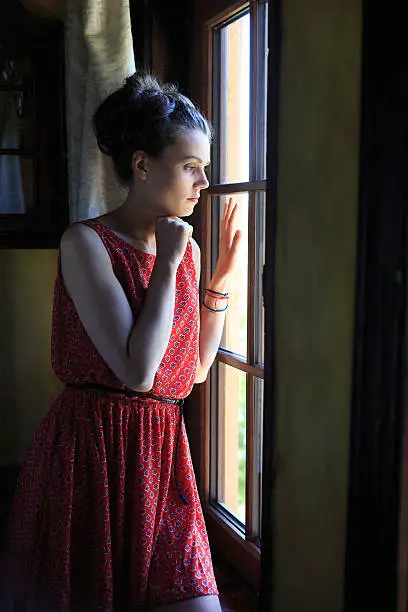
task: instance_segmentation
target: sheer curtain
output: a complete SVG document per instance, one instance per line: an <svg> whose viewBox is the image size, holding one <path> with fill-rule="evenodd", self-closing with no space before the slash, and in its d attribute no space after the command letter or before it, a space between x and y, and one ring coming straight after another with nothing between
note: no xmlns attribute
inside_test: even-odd
<svg viewBox="0 0 408 612"><path fill-rule="evenodd" d="M66 0L66 44L67 129L70 218L72 222L100 215L120 205L125 196L125 191L118 184L111 166L111 160L99 152L92 129L91 119L94 111L103 98L120 85L126 77L135 71L129 5L129 0Z"/></svg>

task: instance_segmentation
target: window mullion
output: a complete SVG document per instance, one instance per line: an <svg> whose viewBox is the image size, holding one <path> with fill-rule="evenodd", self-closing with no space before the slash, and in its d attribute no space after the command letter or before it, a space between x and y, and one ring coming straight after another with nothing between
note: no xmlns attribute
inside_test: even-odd
<svg viewBox="0 0 408 612"><path fill-rule="evenodd" d="M255 226L254 255L255 261L254 265L258 275L253 284L254 290L254 338L255 342L254 353L254 364L263 364L264 360L263 349L263 327L264 323L263 310L262 277L265 258L265 193L257 192L255 195Z"/></svg>
<svg viewBox="0 0 408 612"><path fill-rule="evenodd" d="M228 61L228 41L224 29L219 31L220 41L220 70L221 86L218 90L219 117L218 130L219 147L218 151L217 170L217 182L221 183L225 183L225 178L227 173L225 165L226 161L225 157L220 153L227 150L228 134L228 124L227 117L229 80Z"/></svg>
<svg viewBox="0 0 408 612"><path fill-rule="evenodd" d="M251 541L254 537L253 528L254 519L253 514L254 478L254 461L255 459L253 434L254 430L254 417L255 413L254 398L254 377L248 374L247 375L246 417L246 502L245 509L246 513L245 520L245 533L246 539Z"/></svg>
<svg viewBox="0 0 408 612"><path fill-rule="evenodd" d="M255 337L255 293L253 289L255 286L255 281L256 247L255 243L256 237L256 192L249 193L248 238L248 292L247 307L248 311L247 334L247 360L250 365L255 364L255 352L256 348ZM253 441L255 405L254 404L254 377L247 373L246 421L246 510L245 531L247 539L252 540L253 536L253 507L254 485L253 481L254 471L254 439Z"/></svg>
<svg viewBox="0 0 408 612"><path fill-rule="evenodd" d="M246 358L229 352L222 348L218 350L216 358L220 362L257 377L263 379L264 375L264 366L260 364L253 365L248 363Z"/></svg>
<svg viewBox="0 0 408 612"><path fill-rule="evenodd" d="M217 77L221 81L223 72L222 57L222 41L221 30L216 28L211 33L210 40L212 55L212 63L213 69L212 73L211 100L211 110L209 114L212 122L220 132L218 138L213 144L211 170L211 183L220 183L220 168L222 139L221 128L221 115L222 111L221 104L221 89L216 81Z"/></svg>
<svg viewBox="0 0 408 612"><path fill-rule="evenodd" d="M266 81L265 81L267 57L267 51L265 48L265 37L267 18L267 3L252 2L251 7L251 125L251 157L250 178L258 181L265 178L266 170L265 166L266 152L266 143L265 139L266 131Z"/></svg>
<svg viewBox="0 0 408 612"><path fill-rule="evenodd" d="M258 71L257 60L257 31L258 7L257 3L252 2L250 12L251 16L250 27L250 51L251 55L250 60L250 106L250 163L249 174L250 180L255 180L257 177L257 130L257 118L256 114L257 96Z"/></svg>
<svg viewBox="0 0 408 612"><path fill-rule="evenodd" d="M210 195L231 195L244 192L261 191L265 191L267 186L266 181L262 180L257 181L252 181L237 183L233 183L213 184L207 189L206 193Z"/></svg>
<svg viewBox="0 0 408 612"><path fill-rule="evenodd" d="M249 205L248 224L248 280L247 303L248 314L247 321L247 359L249 364L255 364L255 353L256 349L255 342L255 293L254 289L256 286L256 225L257 218L256 211L256 192L251 192L249 195L248 207Z"/></svg>

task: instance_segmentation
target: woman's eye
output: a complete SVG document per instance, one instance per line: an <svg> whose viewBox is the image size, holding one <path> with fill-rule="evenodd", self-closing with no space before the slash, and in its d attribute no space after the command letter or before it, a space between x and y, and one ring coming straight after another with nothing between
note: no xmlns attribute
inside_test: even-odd
<svg viewBox="0 0 408 612"><path fill-rule="evenodd" d="M186 165L185 168L186 171L191 172L195 171L195 166L190 165Z"/></svg>

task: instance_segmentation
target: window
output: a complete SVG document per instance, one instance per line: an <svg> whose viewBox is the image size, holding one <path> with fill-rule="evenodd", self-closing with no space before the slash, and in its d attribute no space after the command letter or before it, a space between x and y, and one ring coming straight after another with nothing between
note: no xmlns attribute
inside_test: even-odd
<svg viewBox="0 0 408 612"><path fill-rule="evenodd" d="M63 50L63 27L60 23L36 19L16 3L0 3L0 237L1 246L13 248L54 248L58 246L62 232L68 224L68 217L64 123Z"/></svg>
<svg viewBox="0 0 408 612"><path fill-rule="evenodd" d="M32 89L33 91L32 67L29 58L11 53L0 44L0 214L24 214L34 207L34 166L35 160L33 142L34 138Z"/></svg>
<svg viewBox="0 0 408 612"><path fill-rule="evenodd" d="M208 278L214 270L218 255L218 232L224 207L230 196L239 203L239 224L244 236L241 260L231 284L231 298L220 348L210 376L207 406L210 418L209 451L206 513L210 534L222 543L224 553L252 583L257 583L257 569L245 560L246 556L259 561L261 492L264 324L262 296L262 272L265 258L266 114L267 20L267 2L253 2L207 23L210 77L208 111L217 136L212 151L211 182L204 211L204 226L207 237L206 266Z"/></svg>

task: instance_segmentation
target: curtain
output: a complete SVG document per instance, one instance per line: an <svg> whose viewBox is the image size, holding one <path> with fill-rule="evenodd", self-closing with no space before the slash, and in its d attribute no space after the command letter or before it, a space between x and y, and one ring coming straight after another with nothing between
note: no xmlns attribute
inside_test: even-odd
<svg viewBox="0 0 408 612"><path fill-rule="evenodd" d="M116 208L123 202L126 193L116 180L110 158L106 157L98 150L91 123L93 113L98 105L107 95L120 86L124 79L135 70L129 6L129 0L66 0L66 41L67 133L70 219L72 222L97 216Z"/></svg>

